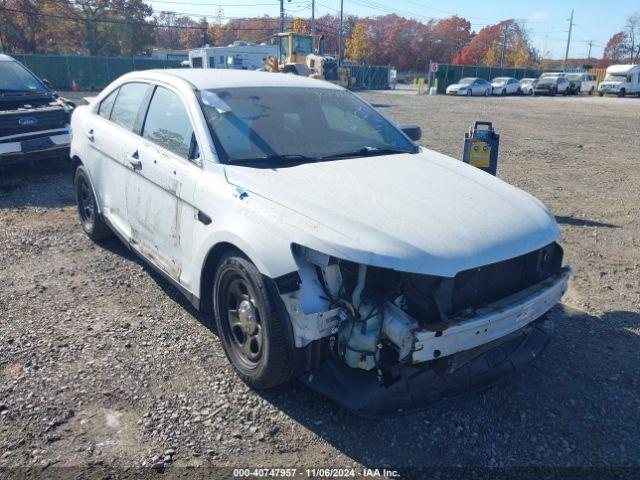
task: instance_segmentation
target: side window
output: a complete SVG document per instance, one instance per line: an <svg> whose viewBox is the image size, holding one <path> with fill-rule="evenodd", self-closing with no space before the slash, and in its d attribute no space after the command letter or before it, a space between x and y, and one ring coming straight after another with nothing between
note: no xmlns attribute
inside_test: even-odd
<svg viewBox="0 0 640 480"><path fill-rule="evenodd" d="M129 83L124 85L120 88L120 92L117 97L111 113L111 121L119 125L128 130L132 130L141 104L144 98L146 92L149 86L143 83Z"/></svg>
<svg viewBox="0 0 640 480"><path fill-rule="evenodd" d="M102 101L99 107L98 114L104 118L109 119L113 108L114 103L116 99L119 89L116 89L104 99Z"/></svg>
<svg viewBox="0 0 640 480"><path fill-rule="evenodd" d="M185 159L194 158L197 147L193 130L187 111L182 101L174 92L162 87L157 87L150 104L143 129L143 137L147 139Z"/></svg>

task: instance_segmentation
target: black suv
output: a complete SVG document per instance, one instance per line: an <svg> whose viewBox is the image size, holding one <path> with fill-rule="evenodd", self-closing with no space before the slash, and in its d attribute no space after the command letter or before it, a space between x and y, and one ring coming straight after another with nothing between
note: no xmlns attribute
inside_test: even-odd
<svg viewBox="0 0 640 480"><path fill-rule="evenodd" d="M69 135L70 117L75 105L71 102L56 95L46 80L42 81L20 63L11 57L0 54L0 167L25 161L52 159L68 157L70 140Z"/></svg>

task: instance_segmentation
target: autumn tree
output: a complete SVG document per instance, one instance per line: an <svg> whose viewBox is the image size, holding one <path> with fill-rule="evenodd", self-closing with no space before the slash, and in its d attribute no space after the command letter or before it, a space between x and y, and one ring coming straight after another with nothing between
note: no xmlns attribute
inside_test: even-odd
<svg viewBox="0 0 640 480"><path fill-rule="evenodd" d="M451 16L453 17L443 19L434 24L432 32L437 44L435 55L435 60L449 63L457 53L469 44L472 38L471 23L467 20L458 16Z"/></svg>
<svg viewBox="0 0 640 480"><path fill-rule="evenodd" d="M640 12L637 12L628 16L625 27L629 45L629 59L630 63L637 63L640 56Z"/></svg>
<svg viewBox="0 0 640 480"><path fill-rule="evenodd" d="M620 31L622 32L615 33L609 40L606 45L603 53L603 57L601 61L601 67L605 68L612 64L623 60L629 49L629 38L626 32Z"/></svg>
<svg viewBox="0 0 640 480"><path fill-rule="evenodd" d="M525 29L517 22L513 20L506 20L496 24L485 27L481 30L471 40L453 59L453 64L468 65L475 65L486 64L498 66L515 66L516 59L521 66L527 66L535 61L537 53L531 46Z"/></svg>
<svg viewBox="0 0 640 480"><path fill-rule="evenodd" d="M346 40L345 49L345 56L347 60L357 63L364 63L370 60L373 52L372 46L364 23L357 22L350 37Z"/></svg>

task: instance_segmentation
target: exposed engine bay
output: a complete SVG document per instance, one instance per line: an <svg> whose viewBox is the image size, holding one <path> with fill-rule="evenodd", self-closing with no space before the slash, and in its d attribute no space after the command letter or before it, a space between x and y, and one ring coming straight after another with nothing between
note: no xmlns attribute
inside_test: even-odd
<svg viewBox="0 0 640 480"><path fill-rule="evenodd" d="M450 278L394 271L390 269L368 266L334 258L304 247L294 245L294 253L299 269L296 275L277 280L280 292L292 320L296 347L308 347L316 352L316 365L328 357L342 362L353 369L374 372L380 385L389 387L402 376L401 370L408 365L433 365L444 360L460 363L461 358L454 358L459 352L480 352L484 346L500 343L542 316L557 302L566 290L569 268L562 268L562 249L556 242L536 251L501 262L461 272Z"/></svg>

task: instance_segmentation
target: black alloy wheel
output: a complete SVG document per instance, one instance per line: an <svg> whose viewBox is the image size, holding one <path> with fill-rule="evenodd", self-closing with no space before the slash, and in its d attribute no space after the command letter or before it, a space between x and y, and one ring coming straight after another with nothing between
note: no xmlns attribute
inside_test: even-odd
<svg viewBox="0 0 640 480"><path fill-rule="evenodd" d="M253 388L268 388L284 383L300 373L305 363L299 359L302 350L295 348L292 328L288 314L272 280L262 275L254 264L238 251L231 251L221 257L216 270L213 291L213 309L218 333L227 357L237 373L243 381Z"/></svg>

